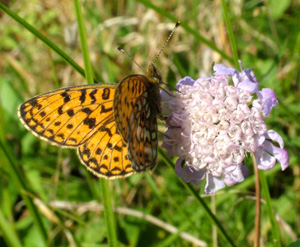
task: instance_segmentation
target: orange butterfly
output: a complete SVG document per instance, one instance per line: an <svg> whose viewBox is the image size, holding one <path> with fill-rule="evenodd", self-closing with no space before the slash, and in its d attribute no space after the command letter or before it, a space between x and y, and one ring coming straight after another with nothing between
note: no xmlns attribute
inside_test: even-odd
<svg viewBox="0 0 300 247"><path fill-rule="evenodd" d="M136 74L125 77L117 86L108 84L94 85L88 85L58 89L32 98L19 106L18 114L21 121L29 131L38 137L55 145L68 148L77 148L81 162L96 175L110 179L128 176L136 172L141 172L155 167L157 159L157 149L158 145L157 132L157 116L161 114L159 85L162 81L161 76L154 64L151 63L145 75ZM167 42L173 33L175 28L167 40ZM176 27L181 23L177 22Z"/></svg>

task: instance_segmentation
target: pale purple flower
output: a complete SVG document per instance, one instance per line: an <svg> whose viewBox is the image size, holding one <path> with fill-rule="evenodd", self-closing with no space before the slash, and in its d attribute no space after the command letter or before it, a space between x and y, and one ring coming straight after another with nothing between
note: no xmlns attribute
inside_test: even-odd
<svg viewBox="0 0 300 247"><path fill-rule="evenodd" d="M248 175L248 169L243 163L244 158L250 155L246 153L254 153L258 168L263 170L267 170L273 167L277 161L281 164L282 170L286 169L289 163L289 157L281 137L275 130L268 130L264 120L273 107L277 106L278 102L274 91L267 88L258 91L259 83L251 69L245 69L241 71L218 64L214 66L214 75L208 78L201 78L194 80L190 77L185 77L179 81L176 88L179 92L172 96L162 90L163 112L169 115L167 121L168 129L165 134L162 146L167 149L169 156L179 156L175 166L175 173L185 182L192 182L197 185L206 177L205 193L213 193L227 185L231 186L244 180ZM277 142L279 146L273 145Z"/></svg>

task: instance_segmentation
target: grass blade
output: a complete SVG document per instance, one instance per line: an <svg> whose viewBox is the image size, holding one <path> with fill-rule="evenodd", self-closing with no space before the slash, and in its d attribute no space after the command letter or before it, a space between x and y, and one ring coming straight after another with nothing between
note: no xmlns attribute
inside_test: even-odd
<svg viewBox="0 0 300 247"><path fill-rule="evenodd" d="M233 31L231 25L231 23L229 19L227 7L226 2L225 0L222 0L222 4L223 10L224 18L226 25L229 38L232 51L234 64L236 68L236 69L240 69L240 67L238 61L239 60L236 43L234 38Z"/></svg>
<svg viewBox="0 0 300 247"><path fill-rule="evenodd" d="M84 24L83 19L81 8L79 0L74 0L75 9L78 26L78 28L80 39L83 56L84 60L84 63L86 74L87 83L89 84L93 84L93 73L89 55L88 46L86 40L86 32Z"/></svg>

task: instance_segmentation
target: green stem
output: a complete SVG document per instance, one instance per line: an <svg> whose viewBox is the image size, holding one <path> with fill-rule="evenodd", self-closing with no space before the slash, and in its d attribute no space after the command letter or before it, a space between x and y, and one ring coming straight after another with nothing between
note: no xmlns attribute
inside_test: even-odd
<svg viewBox="0 0 300 247"><path fill-rule="evenodd" d="M274 246L280 247L281 245L281 237L278 225L276 221L274 213L272 208L272 204L270 195L269 190L264 172L264 171L259 170L259 174L262 190L263 195L266 202L268 216L269 216L271 224L271 228L272 234L273 235L272 240L274 244Z"/></svg>
<svg viewBox="0 0 300 247"><path fill-rule="evenodd" d="M8 168L10 171L11 176L12 174L12 180L15 184L29 211L37 228L40 233L40 234L45 246L46 246L47 242L47 233L45 228L43 224L37 208L30 197L29 197L22 191L29 191L23 178L24 176L21 175L15 164L13 160L10 156L1 140L0 141L0 148L8 162Z"/></svg>
<svg viewBox="0 0 300 247"><path fill-rule="evenodd" d="M81 45L84 61L84 63L86 74L87 83L89 84L93 84L93 75L92 66L91 66L89 54L86 36L86 32L84 24L83 19L80 2L79 0L74 0L75 9L77 20L79 33Z"/></svg>
<svg viewBox="0 0 300 247"><path fill-rule="evenodd" d="M100 180L102 191L102 196L104 208L104 212L105 216L107 230L109 238L109 246L112 247L118 247L118 243L116 229L115 224L114 215L112 207L111 196L109 186L109 181L103 178L100 179Z"/></svg>
<svg viewBox="0 0 300 247"><path fill-rule="evenodd" d="M102 191L103 199L104 211L109 242L109 246L113 247L117 247L118 245L117 235L116 230L113 211L109 186L109 182L103 178L100 178L101 187ZM74 0L75 9L76 13L81 44L85 67L87 82L89 84L93 84L93 73L89 57L89 53L86 38L86 33L81 9L80 0Z"/></svg>
<svg viewBox="0 0 300 247"><path fill-rule="evenodd" d="M216 217L211 211L204 201L198 194L190 183L186 183L184 182L180 179L181 182L188 191L194 196L198 203L202 206L212 222L215 224L221 234L224 238L230 245L234 247L235 245L232 240L226 232L219 221ZM164 161L173 169L174 169L174 166L172 162L168 156L160 149L159 148L159 152Z"/></svg>
<svg viewBox="0 0 300 247"><path fill-rule="evenodd" d="M233 56L233 58L236 69L240 69L240 67L238 61L239 60L236 43L234 37L232 28L231 23L229 18L228 13L226 2L226 0L222 0L222 6L223 10L224 18L226 25L228 34L231 47Z"/></svg>

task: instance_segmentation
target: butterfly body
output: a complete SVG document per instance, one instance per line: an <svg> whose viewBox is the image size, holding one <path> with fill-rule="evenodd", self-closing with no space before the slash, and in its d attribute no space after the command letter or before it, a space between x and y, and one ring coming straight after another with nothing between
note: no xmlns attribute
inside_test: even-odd
<svg viewBox="0 0 300 247"><path fill-rule="evenodd" d="M155 66L151 64L145 75L131 75L124 78L117 86L113 84L102 84L88 85L59 89L34 97L20 105L18 113L21 121L29 131L38 137L52 144L68 148L77 148L81 162L96 175L110 179L128 176L136 172L141 172L155 167L157 159L157 117L160 113L160 100L159 85L161 77Z"/></svg>

